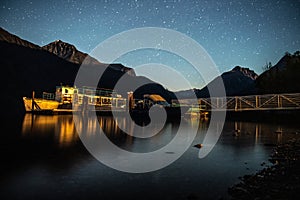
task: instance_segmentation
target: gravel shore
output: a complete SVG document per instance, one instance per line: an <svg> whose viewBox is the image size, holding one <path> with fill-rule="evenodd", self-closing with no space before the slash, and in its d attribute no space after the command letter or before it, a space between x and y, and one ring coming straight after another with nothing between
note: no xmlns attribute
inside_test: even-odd
<svg viewBox="0 0 300 200"><path fill-rule="evenodd" d="M270 161L273 165L265 168L257 173L253 175L246 175L241 178L241 182L235 185L228 189L228 192L232 200L251 199L259 200L264 199L300 199L300 139L292 139L286 143L276 146L273 150L273 152L270 158Z"/></svg>

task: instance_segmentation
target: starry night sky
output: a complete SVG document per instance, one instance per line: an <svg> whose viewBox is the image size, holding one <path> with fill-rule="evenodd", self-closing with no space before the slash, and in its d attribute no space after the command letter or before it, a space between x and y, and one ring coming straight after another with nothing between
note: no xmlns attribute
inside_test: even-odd
<svg viewBox="0 0 300 200"><path fill-rule="evenodd" d="M96 1L42 1L12 0L8 1L2 0L0 4L0 26L24 39L41 46L45 45L58 39L73 44L81 51L88 53L101 42L113 35L129 29L143 27L162 27L172 29L183 33L197 41L211 56L221 72L227 71L238 65L251 68L259 75L266 62L276 64L286 51L293 53L300 49L300 0L261 1L261 0L212 1L165 0L105 1L100 0ZM132 67L150 60L123 59L123 64ZM194 86L199 88L202 83L195 78ZM178 67L184 68L184 64L178 63ZM185 72L187 76L192 76L190 72Z"/></svg>

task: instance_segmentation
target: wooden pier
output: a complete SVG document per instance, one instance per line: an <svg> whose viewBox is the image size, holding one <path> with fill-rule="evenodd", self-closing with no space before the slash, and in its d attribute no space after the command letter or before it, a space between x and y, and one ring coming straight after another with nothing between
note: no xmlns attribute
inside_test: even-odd
<svg viewBox="0 0 300 200"><path fill-rule="evenodd" d="M287 94L271 94L259 95L241 96L223 97L201 98L198 99L198 105L193 105L188 102L194 102L188 99L180 100L182 105L189 105L194 108L201 108L201 112L207 111L211 112L212 111L230 111L234 112L249 111L256 111L279 110L296 110L300 109L300 93L291 93Z"/></svg>

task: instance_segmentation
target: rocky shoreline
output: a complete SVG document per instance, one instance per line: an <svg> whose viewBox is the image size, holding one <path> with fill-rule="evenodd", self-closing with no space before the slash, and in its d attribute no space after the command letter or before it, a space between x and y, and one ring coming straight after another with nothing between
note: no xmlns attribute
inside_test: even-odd
<svg viewBox="0 0 300 200"><path fill-rule="evenodd" d="M288 143L281 144L275 147L271 156L269 160L273 165L265 168L257 173L253 175L246 175L241 178L241 182L229 188L228 192L232 200L243 199L253 199L257 200L266 199L300 199L300 138L296 139L293 139L287 142Z"/></svg>

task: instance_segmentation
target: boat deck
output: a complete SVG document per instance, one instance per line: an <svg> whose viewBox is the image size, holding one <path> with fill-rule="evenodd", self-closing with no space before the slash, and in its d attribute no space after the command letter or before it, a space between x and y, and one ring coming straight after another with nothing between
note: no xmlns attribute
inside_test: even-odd
<svg viewBox="0 0 300 200"><path fill-rule="evenodd" d="M44 109L42 110L38 110L28 111L28 113L43 115L62 115L67 114L65 115L71 114L82 113L82 111L71 109L52 109L46 110L48 109ZM96 112L97 115L112 115L112 111L110 110L89 110L86 112ZM125 113L125 110L117 110L113 112L116 112L121 113Z"/></svg>

